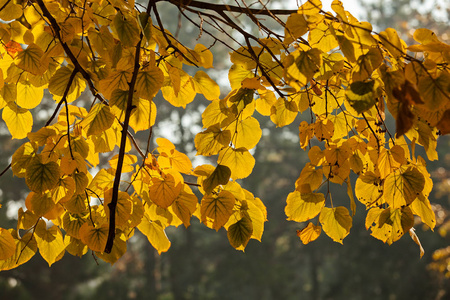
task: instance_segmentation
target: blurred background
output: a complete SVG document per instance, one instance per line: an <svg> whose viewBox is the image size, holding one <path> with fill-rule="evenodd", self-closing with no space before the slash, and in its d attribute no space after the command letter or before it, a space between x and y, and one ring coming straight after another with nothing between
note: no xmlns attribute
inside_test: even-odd
<svg viewBox="0 0 450 300"><path fill-rule="evenodd" d="M430 197L438 221L434 232L417 222L416 231L426 252L420 260L418 246L406 235L391 246L374 239L364 227L365 215L363 205L358 205L351 232L342 245L335 243L324 234L309 245L302 245L295 232L303 226L287 221L284 211L286 196L294 190L294 183L308 158L298 145L298 124L277 129L268 118L257 115L263 129L263 136L254 153L257 163L251 176L240 183L263 201L269 211L262 242L251 240L244 253L230 247L224 228L216 232L207 228L194 218L190 227L167 228L166 232L172 244L169 252L158 255L143 235L137 234L129 241L127 253L112 266L88 254L81 258L67 254L50 268L38 254L27 263L13 270L0 272L0 300L40 299L66 300L85 299L105 300L116 299L149 299L166 300L197 299L381 299L450 299L450 136L440 137L438 143L439 161L428 163L434 182L434 190ZM389 27L394 27L408 44L413 44L412 34L416 28L426 27L434 31L442 41L449 43L450 37L449 15L450 5L447 0L387 0L344 1L344 7L360 20L371 22L377 32ZM181 152L189 153L194 162L206 162L196 159L193 138L201 129L201 112L208 103L203 99L197 99L184 110L170 107L159 94L155 101L158 107L157 125L153 136L170 138ZM0 180L0 228L16 227L17 209L22 206L28 192L24 180L14 178L9 170ZM213 42L204 35L197 41L199 30L185 21L177 22L178 10L169 4L157 4L163 19L171 21L164 26L181 37L181 41L192 47L198 42L208 46ZM11 140L4 123L0 121L0 172L9 164L11 156L24 141ZM228 48L219 44L213 47L215 72L209 74L220 83L227 84ZM34 111L35 117L43 124L54 107L54 101L48 98L39 112ZM333 199L347 205L347 189L332 186ZM271 7L295 8L296 1L272 1ZM223 97L229 90L229 86L222 86ZM324 10L329 10L330 1L324 1ZM293 123L299 124L304 115ZM109 157L102 157L105 164ZM40 125L37 121L34 130Z"/></svg>

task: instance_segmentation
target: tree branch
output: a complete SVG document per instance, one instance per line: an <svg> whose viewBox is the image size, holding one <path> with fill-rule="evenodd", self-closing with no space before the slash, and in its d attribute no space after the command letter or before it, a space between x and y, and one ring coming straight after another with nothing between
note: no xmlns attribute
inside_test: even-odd
<svg viewBox="0 0 450 300"><path fill-rule="evenodd" d="M143 36L141 31L139 41L136 46L133 74L130 82L129 83L129 90L123 125L117 165L113 186L112 197L111 201L108 205L110 213L109 231L108 232L107 242L104 251L106 253L111 253L115 236L115 214L118 200L119 188L126 146L126 140L128 132L129 122L133 106L132 102L133 98L135 85L137 80L137 76L140 68L140 56L141 44ZM147 9L147 14L149 14L152 6L152 0L150 0Z"/></svg>

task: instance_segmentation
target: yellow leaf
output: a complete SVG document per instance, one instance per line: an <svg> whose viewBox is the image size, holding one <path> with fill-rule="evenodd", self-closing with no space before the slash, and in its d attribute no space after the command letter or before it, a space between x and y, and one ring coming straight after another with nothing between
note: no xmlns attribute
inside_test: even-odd
<svg viewBox="0 0 450 300"><path fill-rule="evenodd" d="M11 21L17 19L18 19L22 16L23 12L23 7L19 4L13 2L5 1L1 1L2 8L3 8L0 12L0 18L4 21Z"/></svg>
<svg viewBox="0 0 450 300"><path fill-rule="evenodd" d="M425 184L425 180L424 176L417 168L413 167L403 167L387 176L384 183L384 194L383 196L385 200L393 209L402 207L410 204L424 188Z"/></svg>
<svg viewBox="0 0 450 300"><path fill-rule="evenodd" d="M125 154L124 157L122 169L122 173L132 172L134 169L133 165L136 164L137 160L137 158L135 155ZM117 169L118 158L118 154L114 155L109 161L109 163L112 169L115 170Z"/></svg>
<svg viewBox="0 0 450 300"><path fill-rule="evenodd" d="M380 171L381 179L383 179L397 169L401 165L406 163L405 152L401 146L397 145L388 150L382 148L379 155L377 163L378 170Z"/></svg>
<svg viewBox="0 0 450 300"><path fill-rule="evenodd" d="M51 161L43 164L41 154L31 159L29 163L26 168L26 182L29 188L33 191L39 193L49 190L55 187L59 181L60 175L60 169L57 163Z"/></svg>
<svg viewBox="0 0 450 300"><path fill-rule="evenodd" d="M233 123L230 126L230 128L234 128L237 132L232 142L233 142L236 148L245 148L249 150L255 147L259 141L262 135L262 131L260 128L259 122L253 117L250 117L238 122L236 127Z"/></svg>
<svg viewBox="0 0 450 300"><path fill-rule="evenodd" d="M65 92L74 68L65 66L58 69L49 80L48 90L52 94L55 101L60 101ZM73 82L69 88L66 100L69 103L77 99L86 88L86 83L80 73L77 73L74 78Z"/></svg>
<svg viewBox="0 0 450 300"><path fill-rule="evenodd" d="M220 126L216 124L211 126L206 130L197 134L195 137L195 144L197 151L196 155L200 155L209 156L217 154L221 149L229 145L231 138L231 132L228 130L221 130Z"/></svg>
<svg viewBox="0 0 450 300"><path fill-rule="evenodd" d="M315 135L319 141L327 140L331 140L334 134L334 126L333 122L329 119L325 118L323 119L318 118L315 123L314 126Z"/></svg>
<svg viewBox="0 0 450 300"><path fill-rule="evenodd" d="M22 108L18 107L14 102L10 102L3 108L2 117L6 124L10 133L11 133L13 139L22 139L26 137L28 133L32 131L33 118L29 110Z"/></svg>
<svg viewBox="0 0 450 300"><path fill-rule="evenodd" d="M229 167L219 164L217 166L211 174L203 181L202 186L204 190L206 195L210 194L218 185L226 185L229 181L231 175L231 171Z"/></svg>
<svg viewBox="0 0 450 300"><path fill-rule="evenodd" d="M315 15L319 14L322 8L322 4L321 0L307 0L303 5L298 8L298 12L299 14L310 15Z"/></svg>
<svg viewBox="0 0 450 300"><path fill-rule="evenodd" d="M16 104L23 108L30 109L34 108L39 105L44 95L43 88L39 88L34 86L28 81L23 81L25 82L21 82L17 83L17 99Z"/></svg>
<svg viewBox="0 0 450 300"><path fill-rule="evenodd" d="M99 91L103 94L106 99L110 99L113 91L117 89L123 90L125 91L130 89L128 84L131 80L132 75L129 70L118 70L112 72L104 79L100 80L99 85Z"/></svg>
<svg viewBox="0 0 450 300"><path fill-rule="evenodd" d="M333 24L328 25L324 22L318 24L316 28L310 30L308 37L311 46L320 50L324 53L326 53L333 49L337 48L339 45L335 38L331 33L329 26L333 26Z"/></svg>
<svg viewBox="0 0 450 300"><path fill-rule="evenodd" d="M115 210L115 214L116 226L120 226L125 225L130 218L132 212L132 208L133 204L131 198L129 194L125 192L119 191L118 194L117 205ZM110 213L110 209L108 204L112 202L112 188L105 191L104 206L105 212L109 219Z"/></svg>
<svg viewBox="0 0 450 300"><path fill-rule="evenodd" d="M372 172L369 171L359 176L356 181L355 190L355 194L359 201L369 207L381 204L381 198L383 194L383 188L381 179Z"/></svg>
<svg viewBox="0 0 450 300"><path fill-rule="evenodd" d="M193 80L187 73L183 72L181 75L180 89L177 93L173 86L169 84L170 85L164 85L161 90L164 98L171 104L177 107L181 107L185 108L187 104L191 103L194 100L196 93Z"/></svg>
<svg viewBox="0 0 450 300"><path fill-rule="evenodd" d="M270 116L271 112L271 108L275 103L277 100L273 91L267 90L263 90L265 91L259 91L259 95L260 97L256 99L256 110L262 115L266 116Z"/></svg>
<svg viewBox="0 0 450 300"><path fill-rule="evenodd" d="M309 222L307 226L301 230L297 230L297 236L299 237L303 244L307 244L315 240L320 236L322 229L320 225L319 226L315 226L312 222Z"/></svg>
<svg viewBox="0 0 450 300"><path fill-rule="evenodd" d="M291 44L294 41L308 32L308 23L305 18L305 16L301 13L292 13L288 18L286 22L285 31L285 37L284 44L289 45L287 44Z"/></svg>
<svg viewBox="0 0 450 300"><path fill-rule="evenodd" d="M253 230L251 238L255 239L261 242L261 240L264 230L264 222L267 221L266 216L266 209L264 205L260 199L252 196L251 198L247 197L246 196L246 200L248 208L247 213L251 220L253 226Z"/></svg>
<svg viewBox="0 0 450 300"><path fill-rule="evenodd" d="M128 16L121 12L117 13L113 19L111 28L125 47L135 47L139 40L139 29L137 21L134 17Z"/></svg>
<svg viewBox="0 0 450 300"><path fill-rule="evenodd" d="M414 217L409 207L404 207L395 209L393 208L388 208L382 211L380 215L377 223L372 229L372 235L375 237L388 243L389 245L398 240L402 237L404 233L405 233L411 229L414 223ZM377 227L384 231L379 232L385 236L381 235L376 236L377 231L374 227Z"/></svg>
<svg viewBox="0 0 450 300"><path fill-rule="evenodd" d="M158 145L158 151L161 152L169 152L174 149L175 149L175 145L167 139L163 138L158 138L157 137L156 142Z"/></svg>
<svg viewBox="0 0 450 300"><path fill-rule="evenodd" d="M351 84L346 91L346 96L350 106L360 114L368 110L374 106L376 102L376 90L377 86L376 81L373 80L365 82L360 81L356 81Z"/></svg>
<svg viewBox="0 0 450 300"><path fill-rule="evenodd" d="M152 184L149 188L149 195L151 200L160 207L167 208L173 203L180 193L183 187L182 183L177 181L177 179L171 174L166 174L161 178L152 178Z"/></svg>
<svg viewBox="0 0 450 300"><path fill-rule="evenodd" d="M160 254L163 252L167 252L170 247L171 243L168 238L164 230L159 221L155 221L153 222L145 219L138 225L138 229L147 237L149 241L152 245L158 252Z"/></svg>
<svg viewBox="0 0 450 300"><path fill-rule="evenodd" d="M153 67L148 67L144 70L139 71L136 82L135 88L137 96L144 99L148 100L152 100L161 88L163 84L164 80L164 75L160 68L156 66L151 66Z"/></svg>
<svg viewBox="0 0 450 300"><path fill-rule="evenodd" d="M96 103L91 109L88 115L83 120L80 125L87 130L87 134L88 136L92 135L96 135L101 133L110 128L114 121L114 116L111 112L109 107L101 103Z"/></svg>
<svg viewBox="0 0 450 300"><path fill-rule="evenodd" d="M255 76L253 72L252 71L247 69L243 66L240 64L233 64L230 68L228 75L228 78L230 82L231 89L237 89L241 88L241 84L244 79L248 78L252 78Z"/></svg>
<svg viewBox="0 0 450 300"><path fill-rule="evenodd" d="M55 205L55 203L50 192L40 193L38 193L30 192L26 199L27 208L31 211L36 215L38 216L42 216L44 215L53 209Z"/></svg>
<svg viewBox="0 0 450 300"><path fill-rule="evenodd" d="M190 160L186 154L182 153L175 149L172 149L168 151L164 149L164 150L160 147L158 147L158 151L162 154L158 158L158 162L161 168L173 168L173 170L183 173L188 174L192 171L192 164Z"/></svg>
<svg viewBox="0 0 450 300"><path fill-rule="evenodd" d="M317 146L313 146L308 152L308 156L311 162L314 166L321 166L322 164L325 160L325 156L323 151Z"/></svg>
<svg viewBox="0 0 450 300"><path fill-rule="evenodd" d="M40 47L35 44L31 44L25 49L18 53L16 66L34 75L43 74L46 70L46 66L40 61L44 55L44 53Z"/></svg>
<svg viewBox="0 0 450 300"><path fill-rule="evenodd" d="M124 233L120 232L120 233L116 234L114 240L113 246L110 253L98 252L96 253L98 257L112 265L126 253L127 249L126 237Z"/></svg>
<svg viewBox="0 0 450 300"><path fill-rule="evenodd" d="M18 221L17 228L19 229L23 229L27 230L34 226L37 222L39 216L35 215L32 211L28 210L24 211L23 210L22 208L19 208L18 213Z"/></svg>
<svg viewBox="0 0 450 300"><path fill-rule="evenodd" d="M73 158L70 154L65 156L61 158L60 165L61 174L64 175L69 175L73 173L76 170L80 172L85 173L87 172L87 167L84 158L78 153L74 151L72 151Z"/></svg>
<svg viewBox="0 0 450 300"><path fill-rule="evenodd" d="M90 222L85 222L81 227L79 231L80 233L80 237L81 241L85 244L92 250L98 252L103 252L106 246L107 238L109 230L109 224L104 224L100 226L95 227L90 224Z"/></svg>
<svg viewBox="0 0 450 300"><path fill-rule="evenodd" d="M83 224L88 220L89 215L87 214L75 214L67 212L66 211L62 217L62 229L69 235L74 238L79 239L80 237L80 229Z"/></svg>
<svg viewBox="0 0 450 300"><path fill-rule="evenodd" d="M429 199L423 196L423 194L421 194L411 203L410 207L413 213L421 217L422 222L424 223L433 230L435 227L436 223L436 219L435 214L430 204L430 203Z"/></svg>
<svg viewBox="0 0 450 300"><path fill-rule="evenodd" d="M113 128L111 127L102 132L98 134L92 135L89 138L92 142L95 153L100 153L111 152L114 148L115 147L117 142L116 138L116 134Z"/></svg>
<svg viewBox="0 0 450 300"><path fill-rule="evenodd" d="M195 89L197 93L200 93L204 95L207 100L214 100L219 98L220 96L220 88L218 84L208 76L205 72L200 70L201 71L197 71L197 72L193 78Z"/></svg>
<svg viewBox="0 0 450 300"><path fill-rule="evenodd" d="M84 195L85 193L86 187L87 187L89 183L89 179L87 175L87 174L91 175L89 173L75 172L75 173L71 175L75 182L75 194L79 194Z"/></svg>
<svg viewBox="0 0 450 300"><path fill-rule="evenodd" d="M244 251L245 248L252 235L253 231L253 225L251 219L247 216L243 216L240 220L228 227L227 236L230 243L235 249Z"/></svg>
<svg viewBox="0 0 450 300"><path fill-rule="evenodd" d="M341 144L343 145L338 146L332 145L324 150L324 154L327 162L331 165L333 165L342 166L348 159L350 155L350 149L346 143Z"/></svg>
<svg viewBox="0 0 450 300"><path fill-rule="evenodd" d="M200 205L201 217L201 222L213 229L217 231L226 224L228 220L233 213L233 209L236 201L234 196L230 192L222 190L218 195L212 194L208 196L204 196L202 200Z"/></svg>
<svg viewBox="0 0 450 300"><path fill-rule="evenodd" d="M380 33L381 41L383 45L390 53L395 59L398 59L406 54L405 48L405 44L399 37L395 29L391 28L387 28L386 30Z"/></svg>
<svg viewBox="0 0 450 300"><path fill-rule="evenodd" d="M129 94L129 90L126 90L116 89L112 92L111 96L109 104L110 104L110 109L113 114L122 122L124 121L127 104ZM135 107L138 100L136 97L133 97L133 101L132 102Z"/></svg>
<svg viewBox="0 0 450 300"><path fill-rule="evenodd" d="M359 56L355 65L352 70L352 81L363 81L367 79L372 75L373 71L377 69L381 64L383 59L381 51L379 48L370 48L366 54Z"/></svg>
<svg viewBox="0 0 450 300"><path fill-rule="evenodd" d="M213 100L206 108L203 112L202 115L202 120L203 126L204 128L208 128L212 126L218 124L220 128L221 122L228 118L228 111L225 102L220 100Z"/></svg>
<svg viewBox="0 0 450 300"><path fill-rule="evenodd" d="M88 187L92 192L97 194L101 196L103 195L103 191L108 187L109 187L113 186L114 176L115 173L110 169L106 170L107 169L101 169L95 176L90 183Z"/></svg>
<svg viewBox="0 0 450 300"><path fill-rule="evenodd" d="M309 142L314 136L314 124L308 124L308 122L304 121L302 121L299 126L299 130L300 144L301 148L305 150L309 143Z"/></svg>
<svg viewBox="0 0 450 300"><path fill-rule="evenodd" d="M313 77L316 72L319 71L319 68L322 63L322 59L320 50L313 48L313 49L306 51L297 50L287 57L284 62L285 68L285 77L288 84L293 87L299 90L308 84L308 83Z"/></svg>
<svg viewBox="0 0 450 300"><path fill-rule="evenodd" d="M72 255L81 257L87 253L88 249L87 245L83 244L81 240L79 239L74 238L68 235L65 235L64 240L64 242L66 246L66 251Z"/></svg>
<svg viewBox="0 0 450 300"><path fill-rule="evenodd" d="M296 181L295 186L296 184L296 190L300 191L300 188L302 184L309 184L312 191L317 190L322 183L323 176L323 172L322 169L316 169L315 166L308 162L302 170L300 175Z"/></svg>
<svg viewBox="0 0 450 300"><path fill-rule="evenodd" d="M324 207L320 213L319 220L322 225L324 232L333 239L333 241L337 242L342 244L343 239L349 234L350 229L352 226L352 219L346 207L339 206L339 207L332 208Z"/></svg>
<svg viewBox="0 0 450 300"><path fill-rule="evenodd" d="M295 101L288 101L283 98L279 98L274 104L271 108L270 118L273 123L278 127L282 127L291 124L295 119L298 113L298 109L297 105Z"/></svg>
<svg viewBox="0 0 450 300"><path fill-rule="evenodd" d="M86 196L85 194L76 194L71 197L71 199L64 203L64 206L68 212L78 214L87 212L89 209L89 207Z"/></svg>
<svg viewBox="0 0 450 300"><path fill-rule="evenodd" d="M420 94L425 103L424 105L426 109L432 112L440 110L450 101L449 98L448 92L450 89L450 74L447 72L442 72L439 77L434 79L428 75L420 77L418 87Z"/></svg>
<svg viewBox="0 0 450 300"><path fill-rule="evenodd" d="M231 179L239 179L243 178L248 177L251 173L255 164L255 160L248 150L244 148L234 149L229 147L223 149L219 152L218 163L222 165L227 166L231 171Z"/></svg>
<svg viewBox="0 0 450 300"><path fill-rule="evenodd" d="M8 103L12 102L17 101L17 84L7 83L0 89L0 106L1 108L5 107Z"/></svg>
<svg viewBox="0 0 450 300"><path fill-rule="evenodd" d="M14 239L15 243L15 251L14 255L5 260L0 260L0 270L9 270L14 268L27 262L34 256L37 251L37 245L36 240L33 233L29 232L27 233L19 239L17 237L17 233L14 229L11 233Z"/></svg>
<svg viewBox="0 0 450 300"><path fill-rule="evenodd" d="M57 134L55 130L49 127L44 127L35 132L31 132L27 134L27 136L31 142L36 142L39 146L43 146L47 143L47 139L57 136L55 135Z"/></svg>
<svg viewBox="0 0 450 300"><path fill-rule="evenodd" d="M9 231L5 229L1 228L0 229L0 260L6 260L14 255L14 254L16 250L16 245L14 239Z"/></svg>
<svg viewBox="0 0 450 300"><path fill-rule="evenodd" d="M51 266L55 262L62 258L64 254L65 250L65 246L62 234L59 228L54 225L47 229L45 221L40 220L35 229L35 235L40 254L47 262Z"/></svg>
<svg viewBox="0 0 450 300"><path fill-rule="evenodd" d="M294 191L288 195L286 202L285 213L289 220L297 222L303 222L311 219L318 215L322 209L325 203L325 199L323 193L301 193L298 191Z"/></svg>
<svg viewBox="0 0 450 300"><path fill-rule="evenodd" d="M185 53L186 57L190 59L192 61L190 62L185 60L182 62L188 65L192 65L195 64L196 66L200 66L206 68L206 69L214 67L213 66L213 55L209 49L203 45L199 43L197 43L194 48L194 50L188 49L186 47L182 47L181 50Z"/></svg>
<svg viewBox="0 0 450 300"><path fill-rule="evenodd" d="M420 258L422 258L425 252L418 237L415 232L415 229L413 228L412 227L409 231L410 235L412 239L419 247L420 254Z"/></svg>
<svg viewBox="0 0 450 300"><path fill-rule="evenodd" d="M186 228L190 226L190 218L197 208L198 204L198 199L193 193L190 187L187 184L183 185L183 189L175 200L170 207L174 210L173 211L177 216L183 223Z"/></svg>

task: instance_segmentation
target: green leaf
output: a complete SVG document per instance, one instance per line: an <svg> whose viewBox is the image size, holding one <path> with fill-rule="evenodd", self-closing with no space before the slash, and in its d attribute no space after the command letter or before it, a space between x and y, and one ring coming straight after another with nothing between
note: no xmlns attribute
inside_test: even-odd
<svg viewBox="0 0 450 300"><path fill-rule="evenodd" d="M164 75L162 71L156 66L152 66L151 68L147 68L143 71L139 71L136 82L135 90L138 97L149 100L152 100L157 93L161 88L163 84L164 80Z"/></svg>
<svg viewBox="0 0 450 300"><path fill-rule="evenodd" d="M41 59L44 55L43 51L40 47L35 44L30 44L27 48L19 52L17 59L17 67L18 67L34 75L43 74L46 70L45 65L41 63Z"/></svg>
<svg viewBox="0 0 450 300"><path fill-rule="evenodd" d="M73 67L67 67L65 66L58 69L49 80L48 90L52 94L55 101L60 101L66 89L73 71ZM86 83L80 73L77 73L68 91L67 98L67 102L69 103L77 99L86 88Z"/></svg>
<svg viewBox="0 0 450 300"><path fill-rule="evenodd" d="M114 121L115 117L113 113L112 114L109 107L101 103L96 103L91 109L89 113L86 117L80 124L80 125L87 130L87 136L102 134L101 133L110 128Z"/></svg>
<svg viewBox="0 0 450 300"><path fill-rule="evenodd" d="M253 225L251 219L247 216L243 216L240 220L233 224L228 228L227 236L230 243L235 249L244 251L244 250L252 235L253 229Z"/></svg>
<svg viewBox="0 0 450 300"><path fill-rule="evenodd" d="M374 106L376 102L375 81L366 81L368 82L357 81L352 83L348 88L346 92L346 96L349 103L351 107L357 111L358 113L362 113L368 110Z"/></svg>
<svg viewBox="0 0 450 300"><path fill-rule="evenodd" d="M208 177L208 178L203 181L203 185L202 186L205 192L205 194L210 194L214 189L216 187L219 185L224 185L228 183L231 175L231 171L229 167L222 165L218 164L216 168L214 170Z"/></svg>
<svg viewBox="0 0 450 300"><path fill-rule="evenodd" d="M33 191L37 193L41 193L47 190L54 188L58 183L60 176L60 169L58 164L54 162L50 161L46 163L43 163L41 155L37 155L31 159L29 163L26 168L26 182L29 188Z"/></svg>
<svg viewBox="0 0 450 300"><path fill-rule="evenodd" d="M113 32L117 35L119 39L125 47L131 47L135 46L139 41L139 29L138 25L137 20L131 17L126 16L121 12L117 13L113 19L112 25Z"/></svg>

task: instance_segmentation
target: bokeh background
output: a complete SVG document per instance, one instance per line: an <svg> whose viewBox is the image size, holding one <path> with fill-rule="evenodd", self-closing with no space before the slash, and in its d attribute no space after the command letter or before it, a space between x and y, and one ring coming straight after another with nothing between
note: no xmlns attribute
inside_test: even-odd
<svg viewBox="0 0 450 300"><path fill-rule="evenodd" d="M430 198L436 214L438 227L433 232L417 222L416 229L426 252L420 260L418 246L406 235L399 241L390 246L371 237L364 227L365 206L358 205L351 232L341 246L324 235L309 245L302 245L295 232L302 227L287 220L284 214L285 199L294 188L294 183L307 159L307 154L298 147L298 129L296 125L276 129L267 117L257 116L263 128L263 136L254 153L257 163L251 176L242 182L243 186L264 201L269 213L262 242L251 240L244 253L233 249L228 242L225 230L214 231L202 225L194 217L191 227L167 228L167 234L173 245L168 252L159 256L143 235L137 234L129 241L127 252L113 267L89 254L81 258L67 254L50 268L38 254L29 262L13 270L0 272L0 300L42 299L63 300L88 299L102 300L121 299L149 299L166 300L197 299L390 299L450 299L450 231L450 138L445 136L438 139L439 160L428 164L435 186ZM402 0L392 1L380 0L344 1L344 7L359 19L371 22L377 32L389 27L394 27L408 44L414 43L412 36L414 29L425 27L434 31L442 41L450 43L450 4L445 0ZM184 110L171 107L158 95L156 101L158 108L157 125L153 135L169 138L180 151L186 151L198 163L205 163L204 159L195 158L193 138L201 129L201 112L208 103L202 99L197 99ZM24 205L27 189L23 179L14 178L9 170L0 180L0 227L6 228L15 227L17 209ZM178 11L170 5L158 4L166 27L190 47L199 42L208 46L211 42L206 35L199 38L199 30L185 21L177 22ZM227 48L218 44L211 49L215 55L215 71L209 74L222 84L223 96L228 92L226 70L230 65ZM0 122L0 170L9 164L11 156L23 141L11 140L4 123ZM48 95L42 108L33 114L44 123L55 104ZM333 200L346 205L348 197L345 188L332 187ZM271 0L271 7L295 8L297 1ZM324 10L329 10L330 1L324 1ZM299 116L294 125L305 117ZM101 158L106 163L109 156Z"/></svg>

